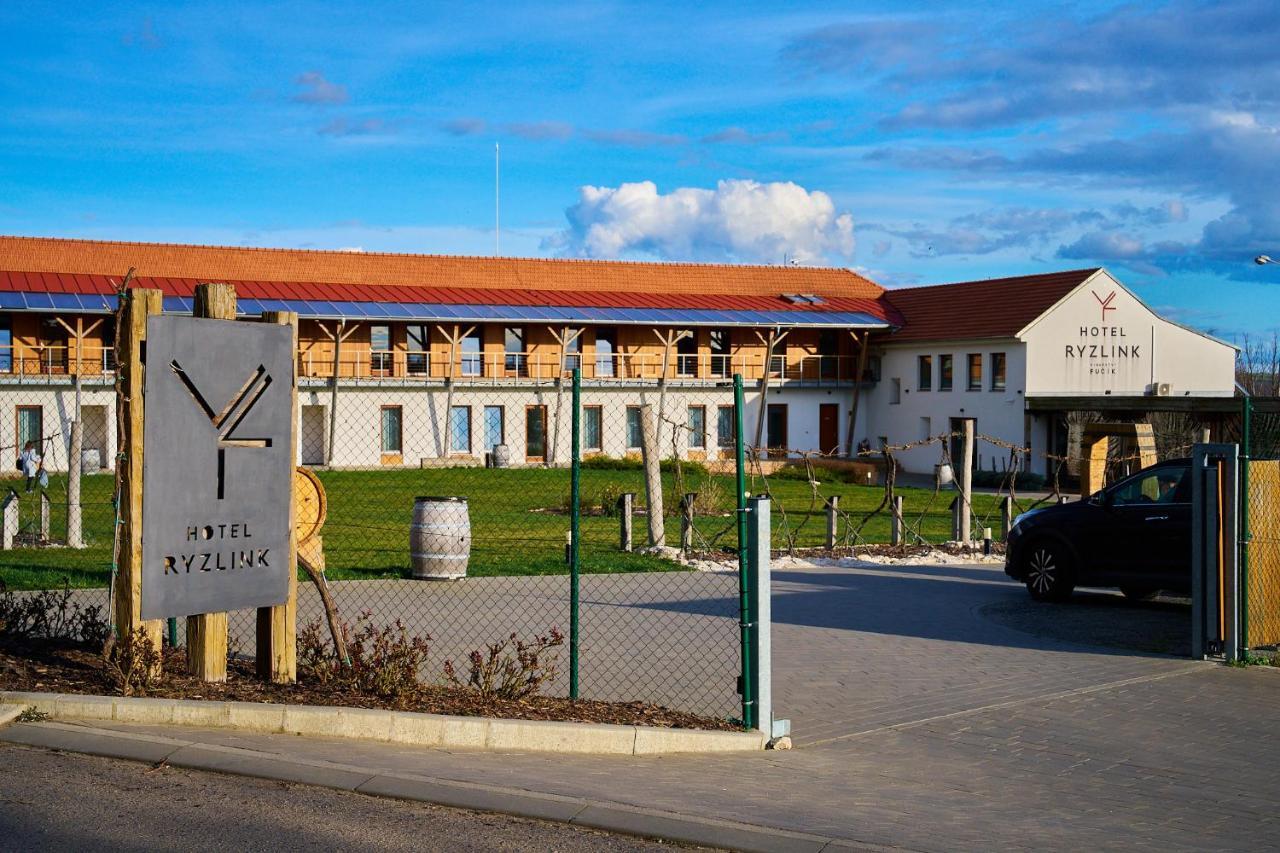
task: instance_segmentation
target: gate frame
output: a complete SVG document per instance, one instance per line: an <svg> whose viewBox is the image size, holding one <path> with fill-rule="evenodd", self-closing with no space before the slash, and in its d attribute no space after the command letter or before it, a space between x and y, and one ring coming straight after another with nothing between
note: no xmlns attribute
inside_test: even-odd
<svg viewBox="0 0 1280 853"><path fill-rule="evenodd" d="M1192 492L1192 658L1202 659L1214 652L1219 642L1225 659L1233 662L1240 659L1242 652L1241 588L1243 583L1238 536L1240 513L1241 460L1238 445L1223 443L1194 444L1191 464Z"/></svg>

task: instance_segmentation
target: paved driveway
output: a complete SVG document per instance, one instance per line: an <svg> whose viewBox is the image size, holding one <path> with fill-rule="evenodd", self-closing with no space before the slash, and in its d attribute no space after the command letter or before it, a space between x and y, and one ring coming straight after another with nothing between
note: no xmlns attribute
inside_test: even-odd
<svg viewBox="0 0 1280 853"><path fill-rule="evenodd" d="M775 574L775 673L778 710L796 725L796 750L736 756L623 758L461 753L319 739L184 730L182 737L446 779L614 802L686 815L801 831L862 843L920 850L989 849L1262 849L1280 846L1280 745L1271 734L1280 697L1280 672L1260 668L1238 670L1163 654L1161 648L1176 648L1190 612L1183 604L1126 605L1109 593L1085 593L1069 604L1038 608L996 568L975 566L830 568L782 565Z"/></svg>

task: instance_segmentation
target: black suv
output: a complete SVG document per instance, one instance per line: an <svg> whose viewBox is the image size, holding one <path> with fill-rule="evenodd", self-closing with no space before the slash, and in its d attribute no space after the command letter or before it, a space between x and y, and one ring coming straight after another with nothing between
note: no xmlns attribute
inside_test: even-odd
<svg viewBox="0 0 1280 853"><path fill-rule="evenodd" d="M1189 592L1191 579L1191 484L1189 459L1163 461L1083 500L1032 510L1016 518L1008 539L1005 573L1024 584L1035 600L1066 600L1076 586L1119 587L1128 598L1147 598L1159 590Z"/></svg>

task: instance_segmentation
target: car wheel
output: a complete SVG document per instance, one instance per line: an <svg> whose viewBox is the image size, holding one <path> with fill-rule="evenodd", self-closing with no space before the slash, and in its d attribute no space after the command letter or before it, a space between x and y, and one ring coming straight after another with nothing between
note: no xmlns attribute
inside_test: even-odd
<svg viewBox="0 0 1280 853"><path fill-rule="evenodd" d="M1127 586L1122 586L1120 589L1125 598L1132 601L1149 601L1156 597L1158 590L1149 587Z"/></svg>
<svg viewBox="0 0 1280 853"><path fill-rule="evenodd" d="M1041 541L1032 544L1027 557L1026 586L1032 598L1038 601L1062 601L1070 596L1074 588L1074 573L1069 556L1063 546L1049 541Z"/></svg>

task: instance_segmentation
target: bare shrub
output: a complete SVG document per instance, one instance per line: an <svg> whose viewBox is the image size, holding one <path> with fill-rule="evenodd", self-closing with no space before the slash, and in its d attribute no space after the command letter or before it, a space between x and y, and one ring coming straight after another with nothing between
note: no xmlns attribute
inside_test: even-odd
<svg viewBox="0 0 1280 853"><path fill-rule="evenodd" d="M161 651L142 627L111 645L104 659L104 668L115 689L123 696L145 695L160 677Z"/></svg>
<svg viewBox="0 0 1280 853"><path fill-rule="evenodd" d="M371 611L360 614L353 633L352 626L344 622L341 628L350 661L349 666L343 666L322 633L319 619L307 623L298 634L297 655L299 672L304 678L322 684L343 687L383 698L395 698L414 692L420 685L418 676L426 661L429 651L430 636L410 635L401 621L379 627L374 625Z"/></svg>
<svg viewBox="0 0 1280 853"><path fill-rule="evenodd" d="M527 644L514 633L500 642L488 645L486 654L476 649L468 656L469 672L465 683L459 676L451 659L444 664L444 677L452 685L476 690L483 696L501 699L518 700L537 693L543 684L553 679L557 672L557 655L548 654L548 650L563 645L565 636L553 626L547 635L536 636Z"/></svg>

